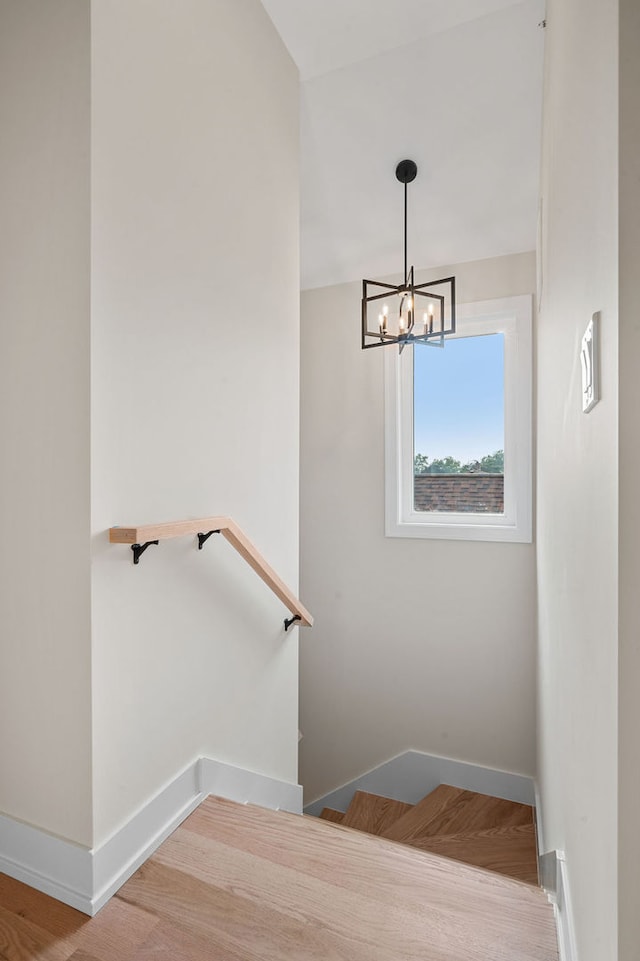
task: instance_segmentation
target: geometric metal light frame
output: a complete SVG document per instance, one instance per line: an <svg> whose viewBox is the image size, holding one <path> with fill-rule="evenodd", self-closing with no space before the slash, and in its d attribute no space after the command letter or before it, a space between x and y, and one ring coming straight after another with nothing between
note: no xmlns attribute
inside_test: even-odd
<svg viewBox="0 0 640 961"><path fill-rule="evenodd" d="M396 177L404 186L404 283L397 285L370 280L363 280L361 305L362 349L398 344L401 353L407 344L423 343L443 347L445 336L454 334L456 329L456 310L455 277L449 277L417 285L414 281L414 267L407 268L407 185L414 180L417 174L417 165L412 160L403 160L396 167ZM380 301L394 300L397 311L397 321L393 321L386 303L382 313L369 310L372 305L378 308ZM421 308L426 308L421 319L420 314ZM397 330L390 329L390 321L392 326L396 326Z"/></svg>
<svg viewBox="0 0 640 961"><path fill-rule="evenodd" d="M455 277L449 277L418 285L414 285L414 270L412 266L403 285L396 285L363 279L362 298L362 349L398 344L401 348L412 343L425 343L441 347L445 337L456 332ZM400 298L399 311L403 299L408 300L413 306L405 312L406 330L394 333L380 325L379 318L372 324L370 314L376 315L376 311L369 311L369 305L392 299L395 294ZM427 323L419 320L421 302L426 309ZM435 292L434 288L442 288L442 293ZM430 315L429 307L433 307L434 314Z"/></svg>

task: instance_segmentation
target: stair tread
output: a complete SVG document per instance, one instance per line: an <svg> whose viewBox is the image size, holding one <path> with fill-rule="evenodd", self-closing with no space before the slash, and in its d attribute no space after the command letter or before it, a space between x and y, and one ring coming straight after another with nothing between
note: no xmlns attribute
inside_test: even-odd
<svg viewBox="0 0 640 961"><path fill-rule="evenodd" d="M421 838L480 831L501 827L533 825L533 808L527 805L456 788L446 785L440 785L385 831L383 837L410 844Z"/></svg>
<svg viewBox="0 0 640 961"><path fill-rule="evenodd" d="M321 819L329 821L335 823L342 823L345 817L345 813L331 808L325 807L319 816Z"/></svg>
<svg viewBox="0 0 640 961"><path fill-rule="evenodd" d="M356 791L342 822L345 827L349 827L375 835L383 835L386 830L390 829L394 822L411 810L412 805L407 803L361 791Z"/></svg>
<svg viewBox="0 0 640 961"><path fill-rule="evenodd" d="M256 958L296 957L297 961L331 957L362 961L401 958L405 961L417 961L428 956L439 961L558 961L554 911L542 890L494 872L354 830L336 828L322 819L277 812L209 797L150 859L155 870L175 868L176 892L171 904L179 924L188 908L207 931L230 941L256 932ZM122 896L143 910L152 906L157 895L157 879L141 872L125 885ZM185 898L184 882L186 870L193 873L210 897L200 912L195 898ZM274 921L287 926L280 945L265 942L271 927L262 916L267 910ZM262 913L254 922L246 904L253 903Z"/></svg>
<svg viewBox="0 0 640 961"><path fill-rule="evenodd" d="M516 825L430 837L425 836L406 843L416 848L499 873L505 876L534 885L538 884L536 841L534 824Z"/></svg>
<svg viewBox="0 0 640 961"><path fill-rule="evenodd" d="M418 827L423 826L441 815L444 810L462 794L463 790L446 784L442 784L427 795L382 835L388 839L401 841L412 837Z"/></svg>

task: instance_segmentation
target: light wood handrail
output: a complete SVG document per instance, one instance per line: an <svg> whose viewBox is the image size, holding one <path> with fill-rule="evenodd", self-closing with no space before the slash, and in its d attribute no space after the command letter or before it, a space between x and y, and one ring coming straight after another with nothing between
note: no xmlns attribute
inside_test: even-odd
<svg viewBox="0 0 640 961"><path fill-rule="evenodd" d="M313 626L313 618L233 520L228 517L219 516L189 520L173 521L164 523L131 527L112 527L109 531L109 543L137 545L170 538L213 531L220 532L295 617L300 619L297 623L301 626Z"/></svg>

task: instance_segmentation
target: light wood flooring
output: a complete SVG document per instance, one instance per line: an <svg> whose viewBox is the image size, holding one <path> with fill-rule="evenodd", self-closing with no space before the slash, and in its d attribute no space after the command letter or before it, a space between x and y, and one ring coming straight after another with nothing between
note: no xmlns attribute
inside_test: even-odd
<svg viewBox="0 0 640 961"><path fill-rule="evenodd" d="M552 908L541 889L416 848L324 821L210 798L187 819L93 919L0 874L0 960L5 961L251 961L503 961L558 961ZM388 831L385 812L380 813L376 825Z"/></svg>
<svg viewBox="0 0 640 961"><path fill-rule="evenodd" d="M483 868L532 884L538 883L534 812L531 806L501 799L442 784L414 806L364 792L356 792L346 813L325 808L320 815L323 819Z"/></svg>

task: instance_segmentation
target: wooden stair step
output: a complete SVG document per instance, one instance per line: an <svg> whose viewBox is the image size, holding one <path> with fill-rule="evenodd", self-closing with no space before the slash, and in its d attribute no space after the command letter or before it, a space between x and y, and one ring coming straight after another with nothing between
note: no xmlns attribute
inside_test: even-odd
<svg viewBox="0 0 640 961"><path fill-rule="evenodd" d="M422 838L443 835L454 835L487 830L499 827L533 826L533 808L527 805L456 788L446 785L440 785L385 831L383 836L388 839L412 844Z"/></svg>
<svg viewBox="0 0 640 961"><path fill-rule="evenodd" d="M502 874L502 875L534 885L538 885L538 879L535 830L533 824L431 837L422 837L408 843L413 847Z"/></svg>
<svg viewBox="0 0 640 961"><path fill-rule="evenodd" d="M322 819L277 812L209 797L172 835L122 889L118 897L141 910L161 913L161 919L209 938L212 958L219 952L245 951L243 957L272 961L293 958L297 961L399 961L558 961L554 912L542 890L482 869L354 830L339 831Z"/></svg>
<svg viewBox="0 0 640 961"><path fill-rule="evenodd" d="M375 835L383 835L386 830L390 829L395 822L411 810L413 805L362 791L356 791L342 822L343 826L349 827Z"/></svg>
<svg viewBox="0 0 640 961"><path fill-rule="evenodd" d="M321 819L329 821L335 823L342 823L345 817L345 813L331 808L325 807L319 816Z"/></svg>
<svg viewBox="0 0 640 961"><path fill-rule="evenodd" d="M427 795L382 835L390 840L408 841L418 830L441 816L443 812L465 792L461 789L443 783Z"/></svg>
<svg viewBox="0 0 640 961"><path fill-rule="evenodd" d="M90 918L0 873L0 958L20 961L190 961L428 961L559 961L553 908L542 890L481 869L353 830L340 831L325 821L209 797L188 817L122 887L95 917Z"/></svg>

